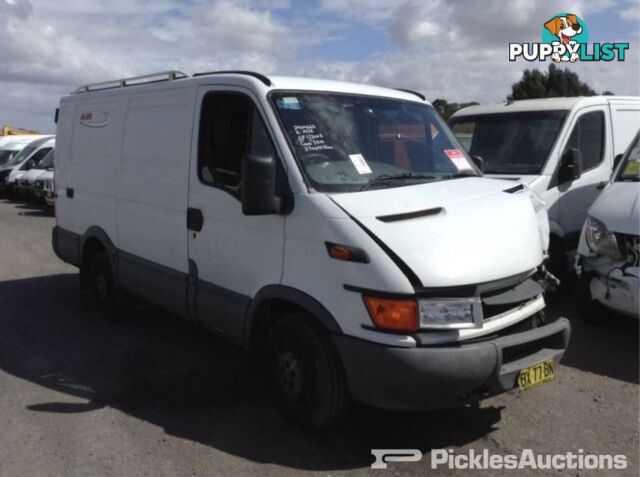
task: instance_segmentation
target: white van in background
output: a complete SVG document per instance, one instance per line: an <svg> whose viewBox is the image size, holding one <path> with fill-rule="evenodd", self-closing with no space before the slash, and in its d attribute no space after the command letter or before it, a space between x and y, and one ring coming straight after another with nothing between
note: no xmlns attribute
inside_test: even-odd
<svg viewBox="0 0 640 477"><path fill-rule="evenodd" d="M11 195L16 192L23 195L29 188L29 183L24 177L31 169L36 168L41 161L52 151L55 146L55 139L49 139L37 146L31 155L26 157L12 168L6 179L6 187Z"/></svg>
<svg viewBox="0 0 640 477"><path fill-rule="evenodd" d="M0 165L0 192L11 194L14 183L12 180L11 187L8 180L10 175L17 167L21 167L36 151L39 148L46 142L50 140L54 136L36 136L36 140L30 137L31 141L25 146L20 145L21 149L10 158L4 164Z"/></svg>
<svg viewBox="0 0 640 477"><path fill-rule="evenodd" d="M640 123L640 97L594 96L524 100L491 105L469 107L455 113L449 120L453 132L472 156L480 156L484 162L484 171L487 176L522 181L541 196L548 208L551 233L550 255L552 271L561 276L573 267L576 247L589 208L611 177L614 167L632 140Z"/></svg>
<svg viewBox="0 0 640 477"><path fill-rule="evenodd" d="M12 136L0 137L0 167L4 165L27 145L37 139L44 136L33 136L21 135L19 136Z"/></svg>
<svg viewBox="0 0 640 477"><path fill-rule="evenodd" d="M280 410L293 423L316 428L330 425L344 413L350 398L380 407L415 410L458 406L515 388L525 389L552 379L568 343L570 327L566 318L550 322L545 318L541 267L548 242L547 211L528 188L482 177L433 108L420 94L359 84L288 77L268 77L252 72L222 72L193 75L177 71L83 87L61 100L56 141L56 224L52 243L59 258L80 268L81 285L92 289L104 310L119 312L130 293L199 324L251 351L268 379Z"/></svg>

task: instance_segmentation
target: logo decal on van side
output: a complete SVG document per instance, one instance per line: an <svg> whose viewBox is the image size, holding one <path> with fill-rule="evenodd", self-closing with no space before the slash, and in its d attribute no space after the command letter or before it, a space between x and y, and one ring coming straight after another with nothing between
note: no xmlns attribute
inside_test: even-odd
<svg viewBox="0 0 640 477"><path fill-rule="evenodd" d="M85 125L83 126L98 128L107 126L111 121L111 116L106 112L84 112L80 117L80 124Z"/></svg>

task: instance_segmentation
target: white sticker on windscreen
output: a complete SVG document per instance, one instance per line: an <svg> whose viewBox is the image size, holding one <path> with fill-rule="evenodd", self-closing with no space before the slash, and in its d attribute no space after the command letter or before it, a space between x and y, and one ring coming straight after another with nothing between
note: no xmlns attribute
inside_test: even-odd
<svg viewBox="0 0 640 477"><path fill-rule="evenodd" d="M362 155L363 154L350 154L349 157L357 171L360 175L371 174L372 172L368 164Z"/></svg>
<svg viewBox="0 0 640 477"><path fill-rule="evenodd" d="M461 151L457 149L445 149L444 151L448 158L451 160L458 170L472 170L472 166L470 164L466 159Z"/></svg>

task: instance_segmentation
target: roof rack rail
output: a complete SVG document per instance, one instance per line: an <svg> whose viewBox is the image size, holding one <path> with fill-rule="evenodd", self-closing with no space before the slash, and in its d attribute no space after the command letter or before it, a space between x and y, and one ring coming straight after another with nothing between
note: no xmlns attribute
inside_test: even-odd
<svg viewBox="0 0 640 477"><path fill-rule="evenodd" d="M118 88L136 85L161 81L169 81L179 79L190 78L189 74L179 70L169 70L135 77L131 77L91 84L85 85L78 88L72 94L83 93L93 91Z"/></svg>
<svg viewBox="0 0 640 477"><path fill-rule="evenodd" d="M256 72L251 71L239 70L228 70L224 71L216 71L196 73L192 75L195 77L222 74L233 74L246 75L251 76L259 80L267 86L271 86L272 84L271 80L266 76Z"/></svg>
<svg viewBox="0 0 640 477"><path fill-rule="evenodd" d="M423 94L413 90L408 89L396 88L395 87L396 90L411 94L412 94L420 98L424 101L426 101L426 98Z"/></svg>

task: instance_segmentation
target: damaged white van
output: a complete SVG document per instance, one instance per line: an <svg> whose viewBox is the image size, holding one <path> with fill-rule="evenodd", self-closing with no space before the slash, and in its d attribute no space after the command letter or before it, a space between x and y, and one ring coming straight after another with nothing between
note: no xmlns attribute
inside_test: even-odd
<svg viewBox="0 0 640 477"><path fill-rule="evenodd" d="M578 241L589 208L610 180L613 170L633 138L640 121L640 97L606 96L562 97L512 101L505 103L469 107L455 113L448 122L452 130L471 155L482 157L486 174L493 177L523 182L542 197L549 212L550 228L550 270L561 279L573 269Z"/></svg>
<svg viewBox="0 0 640 477"><path fill-rule="evenodd" d="M420 410L458 406L514 388L524 389L554 379L557 364L568 344L570 328L568 320L545 321L541 269L548 236L547 214L538 198L522 185L483 178L432 107L419 94L359 84L286 77L268 77L252 72L221 72L193 75L174 72L85 86L61 100L58 115L56 155L56 224L52 244L59 258L80 268L81 284L92 289L104 308L117 311L131 294L204 326L251 351L271 384L278 407L289 421L308 428L329 427L343 414L351 398L371 405L402 410Z"/></svg>

